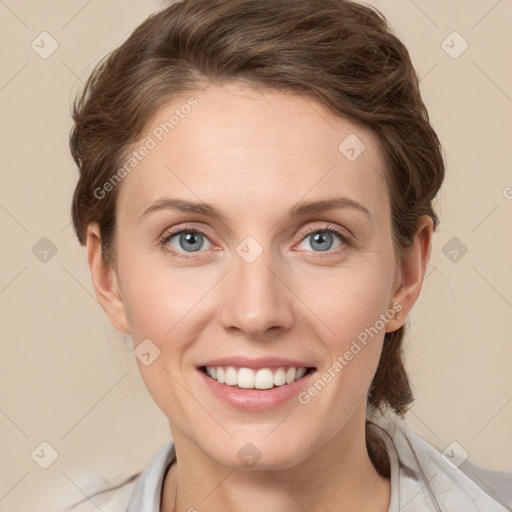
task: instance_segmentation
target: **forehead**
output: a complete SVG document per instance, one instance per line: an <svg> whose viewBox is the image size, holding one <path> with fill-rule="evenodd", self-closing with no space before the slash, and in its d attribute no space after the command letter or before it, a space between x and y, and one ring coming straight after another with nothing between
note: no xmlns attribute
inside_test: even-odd
<svg viewBox="0 0 512 512"><path fill-rule="evenodd" d="M220 86L211 84L204 90L191 93L162 106L153 117L145 134L133 147L139 154L136 163L123 180L118 203L119 214L138 217L150 203L163 196L176 196L213 203L222 209L251 207L277 211L281 207L288 207L302 198L310 200L335 194L343 194L381 212L388 209L388 195L383 157L377 140L369 130L350 119L335 115L311 98L271 89L256 89L233 83ZM150 149L141 152L142 145Z"/></svg>

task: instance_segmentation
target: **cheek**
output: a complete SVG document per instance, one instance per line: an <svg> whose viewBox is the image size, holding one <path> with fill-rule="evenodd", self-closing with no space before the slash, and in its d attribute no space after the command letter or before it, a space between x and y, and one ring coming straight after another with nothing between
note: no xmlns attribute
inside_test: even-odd
<svg viewBox="0 0 512 512"><path fill-rule="evenodd" d="M386 275L385 266L380 264L346 268L325 280L316 280L317 287L308 286L310 293L308 298L311 302L311 308L319 318L315 321L317 338L323 346L326 356L324 366L318 373L317 380L299 396L299 400L314 417L328 417L333 431L342 425L353 409L365 399L378 365L385 333L385 323L394 317L395 311L389 307L389 285L391 277ZM307 322L312 323L314 316L309 313ZM303 276L303 282L307 283L308 279Z"/></svg>
<svg viewBox="0 0 512 512"><path fill-rule="evenodd" d="M137 241L120 235L118 249L118 265L124 304L132 332L132 337L136 343L145 338L161 339L178 322L192 310L206 291L202 289L208 284L204 282L205 273L198 275L198 269L186 268L176 269L157 248L145 250L137 246Z"/></svg>
<svg viewBox="0 0 512 512"><path fill-rule="evenodd" d="M341 348L361 332L375 324L380 314L385 312L390 305L391 275L382 263L373 265L365 264L356 264L340 268L332 272L310 274L303 272L298 280L294 289L311 311L306 315L311 318L318 317L318 325L323 324L329 338L334 346Z"/></svg>

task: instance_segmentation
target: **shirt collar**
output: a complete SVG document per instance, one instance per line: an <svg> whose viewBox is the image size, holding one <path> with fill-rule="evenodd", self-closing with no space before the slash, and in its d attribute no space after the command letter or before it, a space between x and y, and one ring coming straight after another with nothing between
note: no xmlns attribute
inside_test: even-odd
<svg viewBox="0 0 512 512"><path fill-rule="evenodd" d="M139 478L127 508L125 512L160 512L160 508L163 488L163 482L169 468L176 458L174 442L171 440L162 446L154 456Z"/></svg>
<svg viewBox="0 0 512 512"><path fill-rule="evenodd" d="M458 469L451 467L439 451L418 435L402 420L395 415L372 412L367 419L370 425L378 434L383 443L389 458L391 490L389 512L444 512L453 510L471 512L481 511L490 512L507 512L507 508L501 505L481 489L477 484ZM137 482L126 512L160 512L164 478L170 466L176 459L174 442L170 440L155 454Z"/></svg>

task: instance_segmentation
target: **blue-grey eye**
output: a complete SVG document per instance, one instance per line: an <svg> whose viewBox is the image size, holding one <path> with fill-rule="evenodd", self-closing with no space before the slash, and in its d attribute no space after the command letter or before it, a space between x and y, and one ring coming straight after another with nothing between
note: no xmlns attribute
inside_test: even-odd
<svg viewBox="0 0 512 512"><path fill-rule="evenodd" d="M208 240L202 233L195 231L184 231L175 234L169 238L169 243L173 248L178 250L182 250L186 252L196 252L203 248L204 243L211 244ZM175 239L177 240L178 246L175 245Z"/></svg>
<svg viewBox="0 0 512 512"><path fill-rule="evenodd" d="M337 246L333 247L334 239L336 236L340 240L340 235L327 230L319 230L314 233L310 235L306 236L300 245L306 241L310 240L310 247L316 252L321 251L321 252L330 250L335 249L341 245L341 241ZM305 248L301 247L303 249Z"/></svg>

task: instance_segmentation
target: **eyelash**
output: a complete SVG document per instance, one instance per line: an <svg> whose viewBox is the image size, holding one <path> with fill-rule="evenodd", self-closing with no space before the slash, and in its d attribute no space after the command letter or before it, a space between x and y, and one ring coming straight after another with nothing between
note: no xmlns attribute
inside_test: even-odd
<svg viewBox="0 0 512 512"><path fill-rule="evenodd" d="M324 251L330 256L341 253L345 247L351 247L353 243L352 237L346 234L334 225L328 224L322 227L313 226L304 230L301 234L301 238L299 244L308 237L311 233L329 233L337 235L340 239L343 245L334 250ZM209 233L201 229L189 227L186 226L174 231L168 231L163 234L159 242L162 249L174 256L188 260L197 259L197 256L189 255L185 252L177 251L167 245L172 238L183 233L198 233L210 239Z"/></svg>

